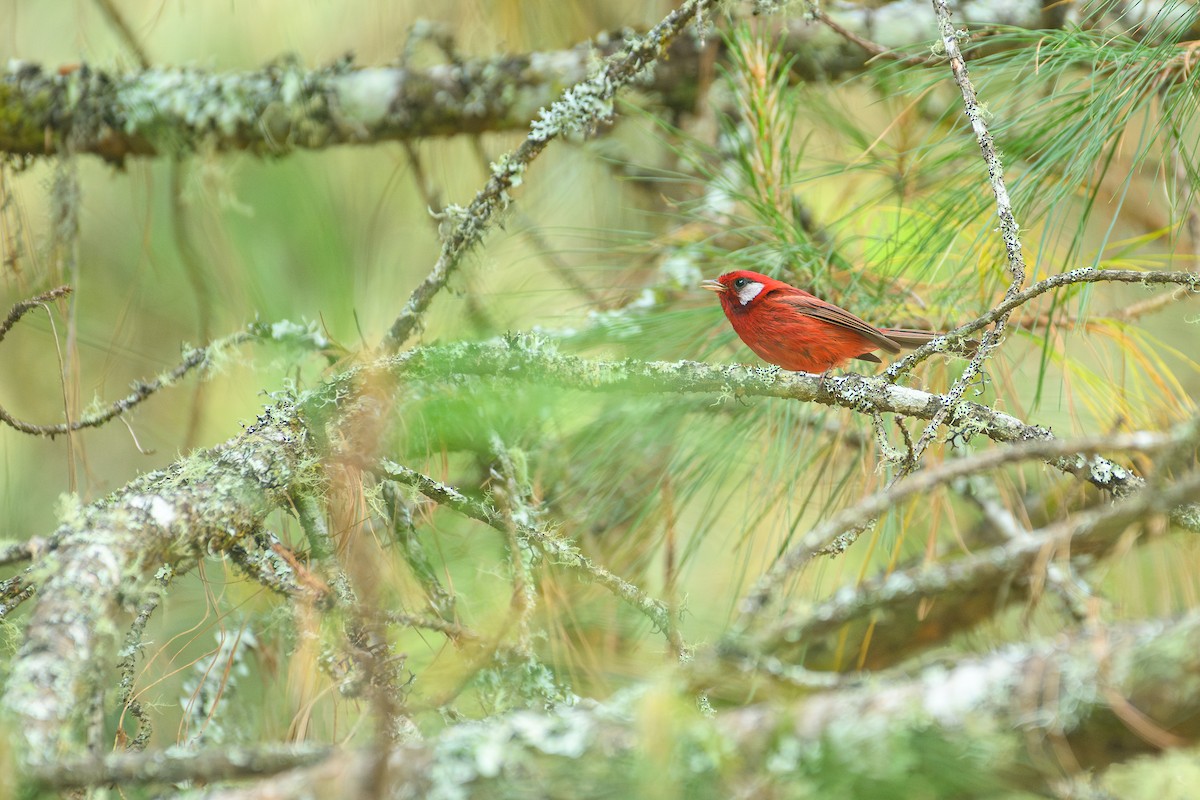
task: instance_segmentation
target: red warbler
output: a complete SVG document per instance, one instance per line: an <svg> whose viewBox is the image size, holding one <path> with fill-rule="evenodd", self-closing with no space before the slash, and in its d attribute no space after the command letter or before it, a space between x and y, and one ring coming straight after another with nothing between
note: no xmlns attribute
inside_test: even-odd
<svg viewBox="0 0 1200 800"><path fill-rule="evenodd" d="M851 359L880 363L880 358L872 351L881 350L893 355L903 349L917 347L942 334L931 331L874 327L846 310L781 281L752 271L738 270L701 283L701 287L717 293L724 313L743 342L764 360L788 370L821 373L843 365Z"/></svg>

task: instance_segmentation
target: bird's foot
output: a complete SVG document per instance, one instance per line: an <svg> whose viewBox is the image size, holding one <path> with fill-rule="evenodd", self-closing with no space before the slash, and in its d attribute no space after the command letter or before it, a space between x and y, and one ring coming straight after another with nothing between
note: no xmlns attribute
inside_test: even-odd
<svg viewBox="0 0 1200 800"><path fill-rule="evenodd" d="M817 393L818 397L829 392L827 386L827 380L832 376L832 369L828 369L821 373L818 380Z"/></svg>

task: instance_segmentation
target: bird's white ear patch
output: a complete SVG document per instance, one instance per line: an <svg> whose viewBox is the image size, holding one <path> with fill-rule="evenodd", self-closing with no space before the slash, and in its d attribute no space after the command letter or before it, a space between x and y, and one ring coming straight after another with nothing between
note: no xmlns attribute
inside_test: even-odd
<svg viewBox="0 0 1200 800"><path fill-rule="evenodd" d="M764 284L760 282L750 282L736 291L741 305L747 305L759 295L764 288Z"/></svg>

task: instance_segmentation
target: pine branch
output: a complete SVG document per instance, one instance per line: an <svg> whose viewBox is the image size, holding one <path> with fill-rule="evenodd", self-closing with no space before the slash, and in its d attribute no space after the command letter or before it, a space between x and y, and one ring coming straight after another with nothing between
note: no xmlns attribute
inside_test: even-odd
<svg viewBox="0 0 1200 800"><path fill-rule="evenodd" d="M582 784L616 795L636 794L637 775L681 775L681 790L701 796L903 796L915 785L912 770L901 765L921 763L920 785L932 796L1039 793L1064 775L1103 768L1169 747L1200 742L1200 683L1188 678L1200 669L1200 615L1193 613L1174 623L1131 624L1059 635L1052 644L1014 646L986 656L948 659L913 676L879 677L866 687L807 691L802 698L721 711L710 717L687 716L655 694L648 698L626 695L609 703L503 715L449 730L437 739L392 750L388 758L387 787L395 795L516 796L535 786L547 797L576 797ZM294 798L348 795L359 785L372 754L359 750L332 754L316 767L300 769L241 787L211 787L205 798ZM1072 762L1055 757L1069 744ZM670 736L662 737L669 715Z"/></svg>
<svg viewBox="0 0 1200 800"><path fill-rule="evenodd" d="M719 366L687 361L675 362L597 361L559 354L551 345L534 337L512 336L501 342L471 343L416 349L364 367L354 368L313 396L313 402L326 402L369 373L388 370L400 377L442 379L452 375L470 375L505 379L591 392L626 392L636 394L710 394L719 397L773 397L847 408L862 414L892 413L930 421L948 405L945 396L889 383L885 377L868 377L855 374L824 378L804 373L788 373L776 367L754 368L735 365ZM978 434L1000 443L1054 439L1050 430L980 404L958 400L946 415L946 434L965 443ZM1078 455L1053 457L1046 462L1095 486L1122 496L1144 487L1143 478L1103 457ZM1186 504L1172 512L1172 520L1190 530L1200 532L1200 508Z"/></svg>

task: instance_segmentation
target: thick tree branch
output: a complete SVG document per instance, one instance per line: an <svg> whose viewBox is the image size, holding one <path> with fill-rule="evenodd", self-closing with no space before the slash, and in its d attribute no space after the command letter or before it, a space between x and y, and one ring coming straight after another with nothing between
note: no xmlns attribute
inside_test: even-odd
<svg viewBox="0 0 1200 800"><path fill-rule="evenodd" d="M448 135L525 129L538 110L554 101L563 87L585 79L596 54L605 57L620 51L626 32L615 32L569 50L469 59L422 69L395 67L358 68L348 61L312 70L283 60L258 71L229 73L162 67L121 74L91 66L62 72L26 62L13 62L0 79L0 152L29 157L56 154L69 135L74 152L94 154L117 163L131 156L173 156L200 151L244 150L262 154ZM862 68L880 50L925 49L925 0L900 0L875 7L851 2L822 2L821 18L837 26L838 32L802 19L788 21L784 45L794 73L806 80L822 80ZM669 57L637 83L673 111L693 110L700 87L695 79L708 49L721 47L715 37L702 44L687 36L673 43ZM959 6L962 20L971 25L996 24L1033 30L1042 27L1042 0L972 0ZM1133 31L1164 9L1164 3L1154 0L1101 16L1088 4L1062 4L1062 24L1103 25L1115 33Z"/></svg>
<svg viewBox="0 0 1200 800"><path fill-rule="evenodd" d="M1036 562L1058 551L1068 552L1073 558L1102 555L1113 548L1130 525L1200 498L1200 474L1193 472L1168 484L1151 487L1123 500L1075 513L1061 522L1017 538L1008 543L939 564L904 570L868 582L857 590L842 592L808 612L787 614L753 644L756 651L786 658L785 652L803 645L806 664L816 669L834 668L828 637L844 632L846 624L857 623L860 634L866 625L885 630L885 639L870 644L879 656L863 659L868 668L883 668L994 615L998 608L1028 598ZM928 631L917 606L935 601L948 607L952 613L939 614Z"/></svg>
<svg viewBox="0 0 1200 800"><path fill-rule="evenodd" d="M865 523L916 495L925 493L956 480L1007 465L1030 460L1047 460L1075 454L1092 455L1104 450L1121 451L1155 452L1184 441L1194 442L1200 435L1200 420L1192 420L1171 434L1138 432L1124 435L1091 437L1073 440L1034 440L988 451L975 456L948 461L934 467L914 473L887 489L868 496L859 502L825 519L782 555L739 604L742 626L747 626L767 604L785 581L820 553L828 552L843 531Z"/></svg>
<svg viewBox="0 0 1200 800"><path fill-rule="evenodd" d="M921 784L931 796L1008 795L1016 788L1037 791L1066 772L1095 770L1158 750L1164 743L1193 744L1200 739L1200 682L1187 678L1200 670L1200 616L1193 614L1177 622L1131 625L1061 636L1051 645L1011 647L991 655L939 663L914 677L881 678L864 687L815 692L789 704L778 702L684 718L679 708L663 707L661 695L650 701L626 698L606 705L554 709L549 712L519 712L452 729L437 740L396 749L389 758L389 789L398 796L518 796L533 784L544 797L578 797L582 779L618 794L635 794L637 775L670 773L699 796L903 796L913 788L914 774L896 764L922 763ZM360 784L370 753L335 753L314 768L297 770L250 786L211 788L204 796L223 800L348 795ZM1054 754L1057 747L1068 747L1075 761L1063 764ZM486 764L478 758L483 747L489 755Z"/></svg>
<svg viewBox="0 0 1200 800"><path fill-rule="evenodd" d="M865 414L890 413L931 421L947 404L945 396L892 384L882 377L867 377L855 374L827 378L801 373L789 373L774 367L717 366L694 362L595 361L560 354L548 342L534 337L510 336L501 342L473 343L417 349L347 372L314 396L319 400L345 391L367 371L389 370L402 377L441 378L454 374L488 376L584 391L647 393L704 393L727 397L776 397L843 407ZM1027 423L1008 414L975 403L960 401L951 405L945 421L951 435L965 440L980 434L997 442L1022 442L1055 438L1049 429ZM1101 456L1056 457L1047 463L1120 497L1145 485L1141 477ZM1171 519L1190 530L1200 531L1200 509L1189 505L1176 509Z"/></svg>
<svg viewBox="0 0 1200 800"><path fill-rule="evenodd" d="M159 750L142 753L113 754L100 759L67 760L35 767L28 777L36 784L47 789L60 790L111 785L157 784L202 781L207 782L228 781L241 778L272 775L316 763L328 758L334 751L331 747L300 743L274 745L257 745L239 748L208 749L191 752L184 750Z"/></svg>
<svg viewBox="0 0 1200 800"><path fill-rule="evenodd" d="M284 59L255 72L213 73L196 69L161 67L121 74L87 66L62 74L25 62L13 62L0 79L0 151L14 155L39 156L57 154L69 136L73 152L94 154L118 164L131 156L181 155L201 151L245 150L262 155L278 155L298 150L524 128L560 95L562 88L587 79L594 56L619 53L625 44L621 35L606 35L570 50L469 60L421 69L402 67L359 68L348 60L313 70ZM654 94L667 106L689 111L696 102L697 85L687 67L699 64L701 45L691 38L678 41L671 53L675 59L650 74L630 79Z"/></svg>
<svg viewBox="0 0 1200 800"><path fill-rule="evenodd" d="M244 434L217 448L196 453L162 471L147 474L102 501L72 513L54 535L59 545L37 565L42 580L22 645L13 660L2 701L27 745L27 757L53 759L77 749L82 699L95 692L97 679L116 653L116 620L124 607L134 611L163 569L178 573L209 552L223 552L258 529L266 515L276 508L290 508L290 492L298 486L319 486L316 454L294 408L286 403L268 409Z"/></svg>

